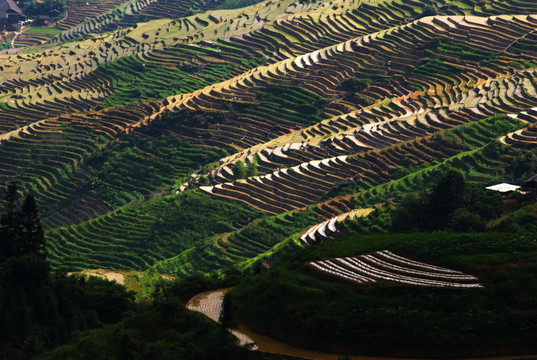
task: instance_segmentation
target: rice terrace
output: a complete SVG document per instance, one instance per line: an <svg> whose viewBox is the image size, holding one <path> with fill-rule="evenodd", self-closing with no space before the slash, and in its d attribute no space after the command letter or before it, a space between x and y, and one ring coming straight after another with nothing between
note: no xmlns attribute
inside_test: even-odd
<svg viewBox="0 0 537 360"><path fill-rule="evenodd" d="M537 1L525 0L0 0L0 323L0 359L337 359L404 358L408 359L537 358Z"/></svg>

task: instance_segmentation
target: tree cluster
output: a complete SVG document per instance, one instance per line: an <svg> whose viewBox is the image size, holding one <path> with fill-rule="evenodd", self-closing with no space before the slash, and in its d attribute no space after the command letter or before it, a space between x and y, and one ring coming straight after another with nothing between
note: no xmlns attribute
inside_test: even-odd
<svg viewBox="0 0 537 360"><path fill-rule="evenodd" d="M132 297L122 286L100 279L69 276L61 272L52 273L46 258L45 237L40 223L35 198L29 194L22 202L19 197L16 185L12 183L8 186L0 212L0 324L0 359L28 359L37 354L69 340L73 331L99 327L106 323L120 321L123 313L131 307Z"/></svg>
<svg viewBox="0 0 537 360"><path fill-rule="evenodd" d="M239 160L235 163L235 178L238 179L244 179L253 176L257 176L258 174L258 159L256 154L253 159L251 161L247 159L246 160L246 164Z"/></svg>
<svg viewBox="0 0 537 360"><path fill-rule="evenodd" d="M33 1L23 10L24 14L31 18L36 18L40 15L44 15L49 16L53 18L57 18L61 16L65 12L66 8L64 0L45 0L39 2Z"/></svg>
<svg viewBox="0 0 537 360"><path fill-rule="evenodd" d="M506 169L507 174L511 175L513 183L521 184L525 180L535 174L537 167L537 155L532 152L526 152L520 154L516 156Z"/></svg>
<svg viewBox="0 0 537 360"><path fill-rule="evenodd" d="M236 345L235 340L226 329L202 315L186 309L187 302L195 295L206 291L233 286L243 279L243 275L236 267L225 268L220 277L215 273L211 276L205 276L201 273L175 281L161 280L155 284L151 302L139 304L134 312L116 324L81 333L69 344L58 348L40 358L42 360L70 359L75 360L99 359L114 360L128 359L137 360L159 359L204 360L269 360L287 360L287 357L265 355L259 352L251 352Z"/></svg>
<svg viewBox="0 0 537 360"><path fill-rule="evenodd" d="M496 218L501 215L503 202L502 197L496 192L487 191L482 188L467 182L462 172L452 168L443 173L436 184L430 192L426 190L406 195L391 213L392 225L393 230L400 231L416 230L425 231L448 230L460 232L473 231L485 231L486 221Z"/></svg>
<svg viewBox="0 0 537 360"><path fill-rule="evenodd" d="M29 256L34 256L41 259L45 259L45 243L43 230L40 225L38 215L36 203L34 197L30 195L26 197L20 209L17 209L17 203L18 197L16 185L12 183L8 185L7 190L4 207L0 216L0 261L4 261L12 257Z"/></svg>

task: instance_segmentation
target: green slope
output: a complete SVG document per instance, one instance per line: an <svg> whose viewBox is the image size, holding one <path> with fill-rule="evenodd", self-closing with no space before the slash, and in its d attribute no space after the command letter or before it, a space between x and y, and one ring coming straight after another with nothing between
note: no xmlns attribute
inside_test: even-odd
<svg viewBox="0 0 537 360"><path fill-rule="evenodd" d="M353 235L309 248L299 252L294 257L271 270L240 285L230 292L230 307L235 318L245 322L259 331L297 346L341 353L412 357L454 356L459 357L533 353L537 350L534 341L537 331L535 324L537 316L535 283L537 246L534 241L516 234L451 234L436 233L432 234L390 234L359 236ZM384 285L380 283L364 287L354 287L348 283L317 275L303 267L304 262L335 257L358 255L384 249L425 262L477 275L485 289L466 290Z"/></svg>

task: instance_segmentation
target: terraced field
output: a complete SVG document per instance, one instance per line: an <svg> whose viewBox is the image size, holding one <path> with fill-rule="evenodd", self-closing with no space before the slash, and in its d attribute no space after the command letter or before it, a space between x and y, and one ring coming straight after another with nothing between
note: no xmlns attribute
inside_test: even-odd
<svg viewBox="0 0 537 360"><path fill-rule="evenodd" d="M469 180L482 186L507 180L502 175L518 156L535 152L537 138L537 4L530 1L434 2L434 6L420 0L382 0L366 3L343 0L309 2L265 1L240 9L220 9L221 2L148 1L70 2L66 17L55 24L59 33L42 40L20 37L29 47L16 54L0 54L0 182L18 181L22 192L36 195L47 232L51 262L75 270L98 267L144 270L150 268L176 275L215 270L233 264L267 266L277 254L337 237L367 221L372 209L397 201L405 194L432 183L441 171L451 166L463 170ZM215 224L211 231L185 230L185 223L154 232L182 211L183 198L195 198L213 208L240 207L239 216L231 221L221 211L206 218ZM200 206L194 213L208 212Z"/></svg>
<svg viewBox="0 0 537 360"><path fill-rule="evenodd" d="M352 282L358 285L366 285L381 281L413 286L459 288L478 288L482 287L475 276L466 275L461 272L414 261L397 255L387 250L349 258L340 258L321 260L306 263L305 266L313 269L318 273L339 279Z"/></svg>

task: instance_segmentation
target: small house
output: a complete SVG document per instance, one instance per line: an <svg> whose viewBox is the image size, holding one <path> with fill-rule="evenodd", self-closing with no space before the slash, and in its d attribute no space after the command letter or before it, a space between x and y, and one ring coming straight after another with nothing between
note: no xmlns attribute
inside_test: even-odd
<svg viewBox="0 0 537 360"><path fill-rule="evenodd" d="M20 30L20 23L25 20L25 17L22 13L20 9L14 1L15 0L0 0L0 32L5 30L9 31Z"/></svg>
<svg viewBox="0 0 537 360"><path fill-rule="evenodd" d="M48 24L50 17L49 15L38 15L35 19L33 24L39 26L43 26L48 25Z"/></svg>
<svg viewBox="0 0 537 360"><path fill-rule="evenodd" d="M537 174L524 181L523 186L524 191L528 192L533 198L537 198Z"/></svg>
<svg viewBox="0 0 537 360"><path fill-rule="evenodd" d="M507 193L512 192L517 190L522 186L508 184L506 183L503 183L495 185L486 187L487 190L496 191L500 192L501 193Z"/></svg>

